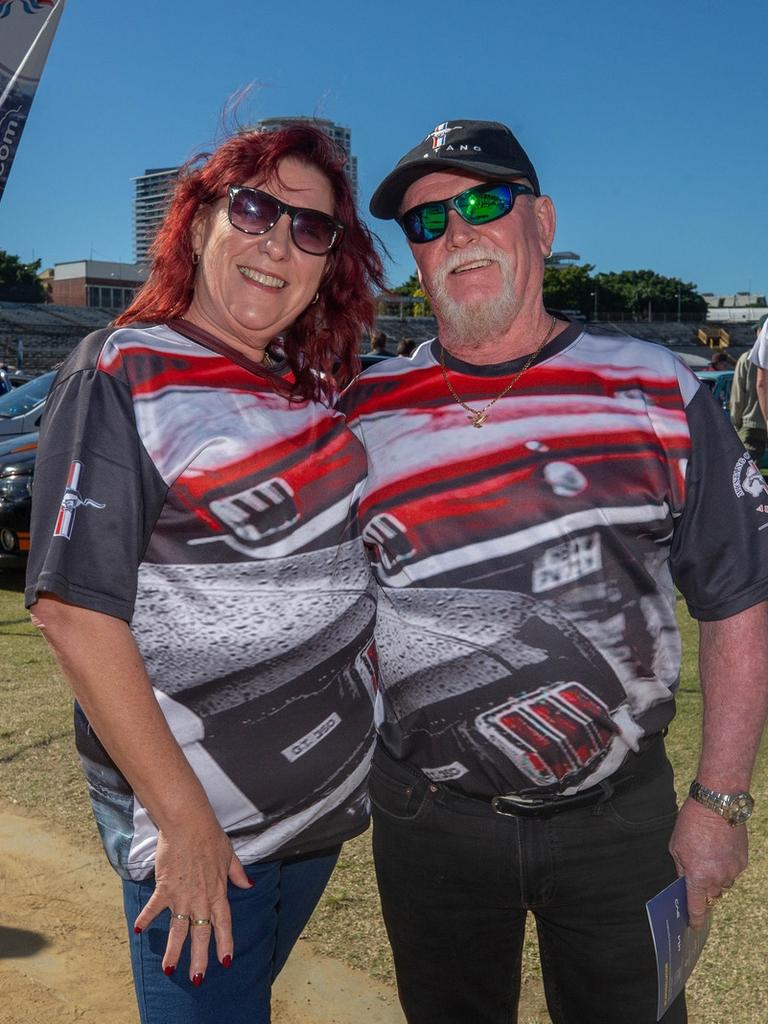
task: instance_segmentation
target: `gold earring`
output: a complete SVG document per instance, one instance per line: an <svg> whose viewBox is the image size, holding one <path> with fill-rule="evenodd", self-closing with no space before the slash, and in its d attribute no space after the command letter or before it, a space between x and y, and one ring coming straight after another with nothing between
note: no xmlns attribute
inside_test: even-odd
<svg viewBox="0 0 768 1024"><path fill-rule="evenodd" d="M316 304L319 298L319 291L318 291L310 304Z"/></svg>
<svg viewBox="0 0 768 1024"><path fill-rule="evenodd" d="M193 253L191 263L192 261L193 266L197 266L199 264L200 260L200 254L198 253Z"/></svg>

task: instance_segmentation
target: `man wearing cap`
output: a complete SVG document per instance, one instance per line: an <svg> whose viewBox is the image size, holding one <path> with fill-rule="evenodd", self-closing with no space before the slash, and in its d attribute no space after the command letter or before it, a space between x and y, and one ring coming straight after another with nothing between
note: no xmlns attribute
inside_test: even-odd
<svg viewBox="0 0 768 1024"><path fill-rule="evenodd" d="M750 774L766 712L768 516L765 490L731 427L692 373L667 350L624 336L598 335L547 311L542 304L543 263L554 237L555 215L529 159L511 132L499 123L460 120L442 122L400 161L375 192L370 208L377 217L397 219L407 236L440 331L408 360L391 359L365 372L345 394L346 415L368 450L369 478L359 505L363 528L380 593L377 633L381 678L378 702L380 738L372 769L373 842L383 910L394 954L400 996L409 1024L497 1024L515 1020L526 912L535 915L548 1007L555 1024L649 1024L656 1019L657 977L645 903L680 874L686 874L691 919L697 925L746 865ZM675 583L701 623L701 678L705 712L699 771L679 814L662 737L673 715L680 660ZM686 1021L682 994L662 1017L667 1024Z"/></svg>

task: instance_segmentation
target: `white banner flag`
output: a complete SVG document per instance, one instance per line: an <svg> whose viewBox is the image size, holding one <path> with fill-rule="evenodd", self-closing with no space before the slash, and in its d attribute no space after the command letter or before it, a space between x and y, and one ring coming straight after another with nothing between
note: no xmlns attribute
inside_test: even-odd
<svg viewBox="0 0 768 1024"><path fill-rule="evenodd" d="M4 190L8 176L61 14L65 0L0 0L0 198Z"/></svg>

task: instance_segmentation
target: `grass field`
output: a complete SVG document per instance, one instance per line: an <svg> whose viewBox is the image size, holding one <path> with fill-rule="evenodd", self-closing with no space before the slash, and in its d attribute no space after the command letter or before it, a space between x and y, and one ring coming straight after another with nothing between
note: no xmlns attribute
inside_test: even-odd
<svg viewBox="0 0 768 1024"><path fill-rule="evenodd" d="M70 697L37 630L30 623L22 602L23 579L20 573L0 572L0 800L22 806L92 849L99 844L73 748ZM756 816L750 824L751 866L728 897L719 903L709 940L688 992L692 1024L764 1024L768 1016L768 982L765 965L768 958L768 904L764 897L768 875L768 766L763 752L752 786L757 802ZM309 936L318 949L387 981L392 979L392 965L379 913L367 834L345 846L335 875L309 927ZM699 737L700 701L696 667L697 651L696 628L681 605L678 612L685 652L677 715L667 743L682 796L694 774ZM525 943L525 977L531 979L539 971L533 942ZM545 1024L542 1016L520 1024Z"/></svg>

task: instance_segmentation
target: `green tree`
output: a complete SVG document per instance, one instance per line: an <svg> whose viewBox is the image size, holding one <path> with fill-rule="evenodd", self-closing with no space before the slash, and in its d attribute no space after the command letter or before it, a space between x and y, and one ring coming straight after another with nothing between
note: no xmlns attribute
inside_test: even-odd
<svg viewBox="0 0 768 1024"><path fill-rule="evenodd" d="M415 270L406 281L390 290L393 294L404 296L411 296L424 299L423 304L420 303L418 308L425 316L432 316L431 306L421 285L417 272ZM412 311L415 315L417 311L415 307Z"/></svg>
<svg viewBox="0 0 768 1024"><path fill-rule="evenodd" d="M706 301L697 293L695 284L676 278L669 278L648 269L640 270L596 274L595 279L600 309L615 313L626 310L636 319L644 319L662 314L674 317L679 313L706 317Z"/></svg>
<svg viewBox="0 0 768 1024"><path fill-rule="evenodd" d="M412 295L423 294L418 274L415 270L406 281L390 290L392 293L405 296Z"/></svg>
<svg viewBox="0 0 768 1024"><path fill-rule="evenodd" d="M45 298L44 288L37 276L41 265L41 259L26 264L21 262L18 256L10 254L4 250L0 250L0 300L22 302L43 302Z"/></svg>
<svg viewBox="0 0 768 1024"><path fill-rule="evenodd" d="M550 309L576 311L587 315L593 306L592 297L594 284L590 275L594 268L591 264L571 265L558 268L546 267L544 271L543 293L545 306Z"/></svg>

